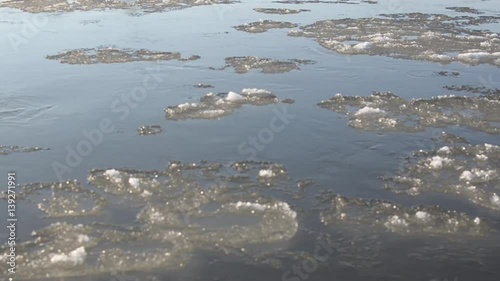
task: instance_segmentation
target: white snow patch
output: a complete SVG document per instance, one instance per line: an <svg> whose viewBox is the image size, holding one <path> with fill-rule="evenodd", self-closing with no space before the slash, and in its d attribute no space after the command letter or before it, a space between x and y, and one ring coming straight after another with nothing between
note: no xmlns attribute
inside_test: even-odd
<svg viewBox="0 0 500 281"><path fill-rule="evenodd" d="M80 265L84 262L87 255L87 254L84 247L80 247L67 254L63 253L59 254L54 254L50 259L52 263L71 263L75 265Z"/></svg>
<svg viewBox="0 0 500 281"><path fill-rule="evenodd" d="M378 108L374 108L366 106L358 110L355 114L355 116L364 115L373 114L375 114L379 115L380 114L385 115L386 113L387 112L383 110Z"/></svg>
<svg viewBox="0 0 500 281"><path fill-rule="evenodd" d="M270 178L276 175L274 173L271 169L268 170L260 170L259 173L259 177Z"/></svg>
<svg viewBox="0 0 500 281"><path fill-rule="evenodd" d="M363 43L359 43L353 46L354 49L359 50L368 50L372 48L373 48L374 44L370 42L361 42Z"/></svg>
<svg viewBox="0 0 500 281"><path fill-rule="evenodd" d="M120 171L113 169L109 169L104 172L104 175L110 180L114 182L115 183L121 183L122 181L121 175Z"/></svg>
<svg viewBox="0 0 500 281"><path fill-rule="evenodd" d="M428 213L424 211L418 211L415 213L415 217L419 220L426 221L430 219L431 215Z"/></svg>
<svg viewBox="0 0 500 281"><path fill-rule="evenodd" d="M77 237L77 242L80 243L89 242L90 240L90 239L87 235L79 234Z"/></svg>
<svg viewBox="0 0 500 281"><path fill-rule="evenodd" d="M451 163L451 160L448 158L444 158L439 156L435 156L431 158L429 162L429 167L433 169L441 169L443 166Z"/></svg>
<svg viewBox="0 0 500 281"><path fill-rule="evenodd" d="M129 179L129 183L133 188L138 189L140 185L140 180L139 178L131 177Z"/></svg>
<svg viewBox="0 0 500 281"><path fill-rule="evenodd" d="M254 88L244 88L246 89L242 89L242 94L252 95L259 94L271 94L271 92L267 90Z"/></svg>
<svg viewBox="0 0 500 281"><path fill-rule="evenodd" d="M234 92L230 91L227 96L226 99L228 101L235 101L244 100L245 98L239 94L238 94Z"/></svg>
<svg viewBox="0 0 500 281"><path fill-rule="evenodd" d="M447 146L445 146L441 148L438 150L438 153L449 154L451 153L451 151L449 147Z"/></svg>

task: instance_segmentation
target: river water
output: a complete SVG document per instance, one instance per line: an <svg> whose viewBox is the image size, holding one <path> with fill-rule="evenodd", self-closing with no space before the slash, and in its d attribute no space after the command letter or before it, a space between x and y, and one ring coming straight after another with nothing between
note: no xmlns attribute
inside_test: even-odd
<svg viewBox="0 0 500 281"><path fill-rule="evenodd" d="M428 1L392 0L366 1L248 1L219 4L215 1L135 1L39 1L0 1L0 170L7 183L7 172L17 173L17 272L9 277L6 244L1 250L0 280L139 280L499 280L500 274L500 196L500 1ZM6 193L0 207L7 211ZM1 211L2 221L7 222L7 212ZM5 227L0 234L7 241Z"/></svg>

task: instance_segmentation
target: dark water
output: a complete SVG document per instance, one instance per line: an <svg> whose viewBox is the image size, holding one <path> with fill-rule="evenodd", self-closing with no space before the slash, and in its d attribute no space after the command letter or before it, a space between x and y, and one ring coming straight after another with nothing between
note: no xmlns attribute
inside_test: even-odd
<svg viewBox="0 0 500 281"><path fill-rule="evenodd" d="M280 4L269 1L244 1L228 5L202 6L167 12L133 15L134 10L118 11L114 10L45 14L48 21L16 49L9 41L7 34L18 34L33 15L12 9L0 8L0 62L0 145L15 145L23 147L45 147L51 150L0 155L0 172L16 171L19 185L40 182L59 182L53 167L55 162L66 164L67 146L74 150L85 137L82 132L96 129L103 118L109 118L114 126L81 162L61 175L63 179L76 179L88 190L96 190L109 201L99 216L60 218L44 218L36 203L26 199L18 202L18 237L21 243L32 239L32 232L56 222L91 224L97 222L128 227L143 227L136 217L146 202L118 195L109 195L86 181L92 169L164 170L170 161L189 163L203 160L224 165L250 159L251 153L237 148L268 126L277 113L284 110L295 117L257 152L254 160L284 164L290 178L279 182L277 189L255 186L249 192L259 192L275 200L288 202L297 215L298 230L292 237L269 243L254 243L248 246L248 254L234 253L237 243L226 249L210 249L210 243L200 238L200 246L186 247L189 262L178 268L169 264L129 269L117 267L94 272L75 267L64 268L65 274L46 280L177 280L498 280L500 259L499 208L486 208L465 196L432 190L415 197L388 191L381 177L396 175L405 164L405 158L418 150L433 151L450 144L436 139L443 131L465 138L471 145L500 144L498 135L460 126L428 127L418 132L360 130L350 127L345 116L319 107L317 103L341 93L347 96L368 96L374 91L389 91L407 100L449 94L476 97L480 94L445 90L446 85L468 85L498 89L500 78L499 64L468 65L459 63L443 64L428 61L396 59L385 56L343 55L326 49L310 38L286 36L289 29L273 29L264 33L247 33L235 30L233 26L265 19L291 22L304 25L327 19L372 17L376 15L413 12L462 15L444 8L451 6L476 8L489 16L500 16L499 1L381 1L377 4ZM423 231L425 224L411 225L407 231L392 230L375 221L390 218L393 214L376 216L380 203L366 203L367 208L348 212L349 217L364 219L325 225L320 220L321 213L333 213L331 198L324 194L321 201L318 195L325 190L347 197L389 201L402 207L438 205L445 210L463 212L472 220L458 223L469 224L477 216L490 227L472 235L466 231ZM239 92L245 88L267 89L280 99L292 98L296 103L259 106L245 105L226 117L214 120L167 120L165 107L196 101L209 92ZM99 46L181 52L183 57L199 54L200 60L81 65L63 64L45 57L69 50ZM225 57L252 56L275 59L304 59L316 61L289 72L270 74L254 70L241 74L231 68L212 70L224 66ZM160 81L123 119L113 105L139 85L153 71ZM314 250L323 239L334 249L327 260L305 274L286 274L292 268L314 258ZM220 229L232 225L253 225L261 217L221 215L201 219L194 222ZM483 187L500 195L500 158L493 151L485 168L496 172ZM138 242L130 239L111 247L136 252L148 252L160 247L154 240ZM294 15L261 14L251 10L258 7L271 7L312 10ZM161 124L162 133L151 136L138 136L137 127ZM103 242L101 246L86 248L88 255L85 265L92 266ZM28 276L20 264L16 279L44 280L44 276ZM498 21L474 27L500 32ZM297 188L297 180L312 179L315 183L302 189ZM52 273L60 269L51 262L38 266ZM458 77L436 75L439 71L458 72ZM208 89L194 88L199 83L214 85ZM7 210L6 201L1 201L0 208ZM440 217L444 212L428 212ZM432 173L422 175L424 182Z"/></svg>

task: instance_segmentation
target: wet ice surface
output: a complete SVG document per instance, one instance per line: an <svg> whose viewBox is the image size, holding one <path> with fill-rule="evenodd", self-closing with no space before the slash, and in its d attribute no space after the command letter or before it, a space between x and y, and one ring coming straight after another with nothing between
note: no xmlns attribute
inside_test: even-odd
<svg viewBox="0 0 500 281"><path fill-rule="evenodd" d="M243 31L251 33L262 33L272 29L277 29L292 28L297 27L297 24L281 21L265 20L261 20L259 21L250 23L237 26L233 27L239 31Z"/></svg>
<svg viewBox="0 0 500 281"><path fill-rule="evenodd" d="M468 145L445 146L433 151L420 151L413 154L397 176L386 178L388 188L396 192L416 196L428 192L438 192L452 194L468 200L477 205L500 212L500 147L492 144Z"/></svg>
<svg viewBox="0 0 500 281"><path fill-rule="evenodd" d="M294 9L276 8L255 8L254 10L257 12L267 14L279 14L283 15L292 14L297 14L310 11L311 10L305 9Z"/></svg>
<svg viewBox="0 0 500 281"><path fill-rule="evenodd" d="M277 60L266 58L259 58L252 56L248 56L244 57L230 57L225 59L226 65L225 67L230 67L234 68L235 72L240 73L246 73L253 69L261 69L261 72L266 73L283 73L288 72L294 70L299 70L301 65L313 64L316 62L309 60L294 59L286 60Z"/></svg>
<svg viewBox="0 0 500 281"><path fill-rule="evenodd" d="M136 7L150 13L155 12L159 12L173 9L204 5L221 4L227 4L233 2L228 0L170 0L166 1L162 0L82 0L46 0L42 1L36 0L7 0L0 3L0 8L5 7L20 9L20 10L32 13L57 12L89 11L92 10L117 9L128 9Z"/></svg>
<svg viewBox="0 0 500 281"><path fill-rule="evenodd" d="M326 210L320 213L321 222L326 225L349 224L360 225L364 227L374 227L386 231L398 233L403 235L408 234L419 234L440 235L447 238L451 238L455 235L463 236L482 236L490 234L490 226L477 217L470 217L465 214L436 207L418 207L406 208L387 201L350 198L339 195L333 195L331 199L331 206Z"/></svg>
<svg viewBox="0 0 500 281"><path fill-rule="evenodd" d="M331 99L320 102L319 106L347 116L349 126L354 128L371 131L406 132L416 132L431 128L453 126L463 126L478 131L486 132L492 134L500 134L500 128L495 126L495 122L500 122L500 100L498 96L463 97L457 96L440 96L430 99L419 99L405 100L391 93L375 93L366 97L337 95Z"/></svg>
<svg viewBox="0 0 500 281"><path fill-rule="evenodd" d="M47 59L60 61L61 63L72 64L86 64L109 63L121 63L139 61L159 61L178 60L183 61L192 60L196 60L201 57L194 55L186 58L182 58L180 53L176 52L159 52L142 49L138 50L124 49L119 49L111 47L106 48L88 49L81 49L68 51L57 55L51 55L47 56Z"/></svg>
<svg viewBox="0 0 500 281"><path fill-rule="evenodd" d="M324 20L289 31L288 35L295 37L306 37L313 38L323 47L341 54L352 55L381 55L395 58L432 61L445 64L457 61L468 65L489 64L500 66L500 36L497 32L473 28L478 25L498 22L499 16L450 16L442 14L408 13L410 14L384 14L376 18L342 19Z"/></svg>
<svg viewBox="0 0 500 281"><path fill-rule="evenodd" d="M17 261L24 271L17 273L17 278L50 278L99 274L121 271L143 271L157 268L168 269L179 269L187 265L194 251L203 249L238 256L250 261L262 254L245 248L263 243L269 247L274 243L284 242L292 238L298 230L297 212L288 203L263 195L261 189L283 190L291 183L284 166L265 162L250 162L246 161L224 165L216 163L187 163L173 162L163 171L144 171L113 169L91 171L88 179L90 184L103 191L106 197L113 195L123 195L135 206L142 206L138 212L136 223L129 225L79 224L60 222L54 223L45 228L32 233L33 240L18 244ZM19 200L27 200L44 191L51 191L38 207L50 217L67 217L99 214L105 200L94 192L85 190L76 182L69 182L45 184L32 184L25 187ZM81 208L84 195L94 199L94 206L91 210ZM210 221L219 217L226 218L226 224L215 227ZM248 218L252 218L251 222L241 224ZM0 259L5 260L7 255L1 255Z"/></svg>
<svg viewBox="0 0 500 281"><path fill-rule="evenodd" d="M217 119L229 115L246 104L253 105L266 105L278 103L279 99L269 91L262 89L244 89L239 93L233 92L214 94L216 93L209 93L199 99L199 102L195 103L185 103L174 106L170 106L165 109L166 114L168 119L173 120L196 119Z"/></svg>

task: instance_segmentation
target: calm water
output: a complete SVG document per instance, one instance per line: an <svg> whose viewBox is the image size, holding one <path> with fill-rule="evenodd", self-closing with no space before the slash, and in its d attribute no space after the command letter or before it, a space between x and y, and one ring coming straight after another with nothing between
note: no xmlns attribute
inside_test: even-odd
<svg viewBox="0 0 500 281"><path fill-rule="evenodd" d="M345 117L315 105L337 94L366 96L375 91L389 91L405 99L422 98L451 94L475 97L479 94L450 92L442 87L448 85L480 85L489 80L489 87L500 88L500 71L498 66L486 64L471 66L454 62L446 65L427 61L395 59L383 56L343 55L325 49L312 39L286 36L289 29L273 29L264 33L248 33L235 30L233 26L265 19L287 21L303 25L326 19L371 17L377 14L418 12L459 15L444 8L449 6L470 7L494 16L500 16L500 1L380 1L376 4L281 4L270 1L245 1L228 5L202 6L167 12L134 16L132 11L95 11L47 14L48 22L15 51L6 35L12 32L19 34L24 25L23 19L30 19L34 15L11 9L0 9L0 145L51 148L46 151L0 155L0 175L15 171L20 185L38 182L59 182L52 165L56 161L64 164L68 146L75 148L84 137L81 131L96 129L103 118L111 119L116 128L76 166L63 175L63 179L76 179L87 189L97 189L86 182L91 169L114 169L163 170L170 161L195 162L202 160L225 164L249 159L249 154L239 152L238 146L268 127L278 108L296 116L257 153L255 159L283 164L288 170L290 190L297 191L296 181L302 179L315 180L300 199L288 199L286 193L262 188L264 194L290 203L299 213L297 234L292 238L271 246L294 255L277 254L271 258L279 260L284 256L282 267L275 268L266 262L251 261L214 251L196 251L184 269L144 268L112 278L109 273L66 278L61 280L143 280L148 276L163 280L285 280L283 273L295 264L301 264L299 252L313 254L318 233L349 236L350 231L339 232L335 225L323 226L319 219L317 195L324 189L349 197L387 200L403 206L435 205L491 221L492 229L486 237L450 237L442 235L380 233L377 242L384 248L378 265L365 266L335 258L305 276L290 280L498 280L500 259L499 212L478 205L461 197L437 192L428 192L416 197L396 194L385 189L381 177L395 175L404 164L405 157L418 150L434 150L446 144L432 139L444 131L466 138L471 145L489 144L500 145L499 136L457 126L427 129L417 133L364 131L349 127ZM239 92L244 88L268 89L280 99L293 98L296 102L290 105L244 106L229 116L216 120L167 120L164 108L195 100L209 92ZM136 62L111 64L67 65L45 57L78 48L95 48L101 46L181 52L183 56L198 55L202 58L194 61ZM21 242L31 240L31 232L55 222L84 223L100 222L110 224L133 225L141 205L123 205L119 196L113 196L102 214L94 217L44 218L33 201L25 200L18 203L18 237ZM253 56L276 59L307 59L317 62L286 73L267 74L255 69L241 75L231 69L212 70L224 66L224 57ZM162 80L124 119L113 110L112 103L141 83L148 71L151 67ZM361 225L353 236L352 256L368 256L374 254L369 225ZM256 13L253 8L270 7L312 10L294 15L279 15ZM153 136L137 135L138 126L160 124L163 132ZM459 72L458 78L435 75L438 71ZM500 32L498 22L478 27ZM214 85L214 89L200 89L192 86L199 83ZM411 259L420 251L426 253L422 259ZM142 248L124 243L122 249ZM266 246L256 245L255 252L264 251ZM219 217L207 225L230 219ZM1 201L0 208L7 210L6 201ZM6 213L2 210L2 221L6 221Z"/></svg>

